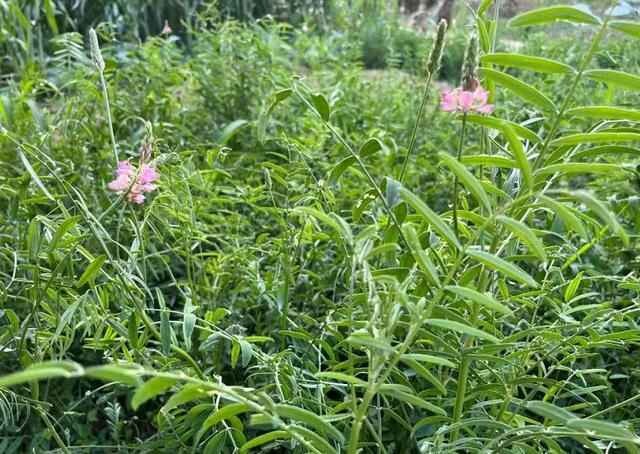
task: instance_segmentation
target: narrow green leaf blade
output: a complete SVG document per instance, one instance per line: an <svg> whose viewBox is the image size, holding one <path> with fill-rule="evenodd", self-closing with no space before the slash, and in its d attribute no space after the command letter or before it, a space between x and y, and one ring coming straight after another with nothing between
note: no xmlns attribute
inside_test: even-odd
<svg viewBox="0 0 640 454"><path fill-rule="evenodd" d="M521 81L510 75L499 71L488 68L480 68L481 74L488 79L505 88L524 100L537 106L544 110L555 112L556 108L555 104L545 95L533 86Z"/></svg>
<svg viewBox="0 0 640 454"><path fill-rule="evenodd" d="M536 288L540 285L527 273L518 266L487 252L476 250L469 250L466 254L490 268L496 270L520 283Z"/></svg>
<svg viewBox="0 0 640 454"><path fill-rule="evenodd" d="M440 158L449 169L457 176L460 181L470 192L476 199L486 212L491 213L492 211L492 206L489 197L480 183L475 176L468 171L464 166L453 157L445 153L440 153Z"/></svg>
<svg viewBox="0 0 640 454"><path fill-rule="evenodd" d="M476 290L467 287L459 286L447 286L445 289L461 298L478 304L490 310L507 315L512 313L511 310L496 300L490 294L481 293Z"/></svg>
<svg viewBox="0 0 640 454"><path fill-rule="evenodd" d="M512 53L493 53L480 56L480 61L482 65L491 64L528 70L543 73L549 73L570 74L575 73L575 69L568 65L550 59L534 56Z"/></svg>
<svg viewBox="0 0 640 454"><path fill-rule="evenodd" d="M598 25L602 21L597 17L580 9L571 6L563 5L554 6L535 9L520 14L510 20L509 25L513 27L518 27L547 24L559 21L566 21L579 24L585 24Z"/></svg>

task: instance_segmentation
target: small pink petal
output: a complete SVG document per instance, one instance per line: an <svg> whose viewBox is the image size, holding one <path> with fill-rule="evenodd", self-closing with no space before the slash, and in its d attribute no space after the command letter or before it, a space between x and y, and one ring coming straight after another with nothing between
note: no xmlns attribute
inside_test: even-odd
<svg viewBox="0 0 640 454"><path fill-rule="evenodd" d="M446 91L442 93L441 98L441 102L440 107L442 111L449 112L453 112L457 110L458 104L458 99L457 90L449 90L451 91Z"/></svg>
<svg viewBox="0 0 640 454"><path fill-rule="evenodd" d="M119 177L125 175L127 176L131 176L135 174L135 169L128 160L124 160L126 161L120 161L118 164L116 171L116 175Z"/></svg>
<svg viewBox="0 0 640 454"><path fill-rule="evenodd" d="M459 96L459 108L464 112L468 112L472 110L474 102L474 97L473 92L466 91L462 91Z"/></svg>
<svg viewBox="0 0 640 454"><path fill-rule="evenodd" d="M490 104L485 104L476 109L480 113L486 114L490 114L492 113L494 109L494 105Z"/></svg>
<svg viewBox="0 0 640 454"><path fill-rule="evenodd" d="M479 85L473 93L475 102L481 105L483 105L487 103L489 93L481 87Z"/></svg>
<svg viewBox="0 0 640 454"><path fill-rule="evenodd" d="M141 193L134 193L132 192L129 196L129 198L130 202L138 204L143 204L145 200L145 196Z"/></svg>
<svg viewBox="0 0 640 454"><path fill-rule="evenodd" d="M160 176L154 167L150 166L146 164L142 164L140 175L138 181L138 182L143 185L154 182L154 181L158 180Z"/></svg>
<svg viewBox="0 0 640 454"><path fill-rule="evenodd" d="M108 184L108 189L115 192L120 192L125 191L129 188L130 184L130 179L128 175L122 174Z"/></svg>

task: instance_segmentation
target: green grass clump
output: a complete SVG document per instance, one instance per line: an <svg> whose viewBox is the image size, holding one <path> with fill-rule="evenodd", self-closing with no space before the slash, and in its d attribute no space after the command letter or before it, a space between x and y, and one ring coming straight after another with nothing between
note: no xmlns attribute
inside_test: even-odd
<svg viewBox="0 0 640 454"><path fill-rule="evenodd" d="M394 11L361 14L375 2L321 11L309 2L307 11L285 21L286 1L275 17L235 21L229 4L199 5L185 23L187 34L163 33L138 42L107 21L88 34L61 29L41 51L19 45L0 92L0 452L290 452L295 453L638 452L640 403L637 232L640 227L637 162L639 133L637 23L588 15L581 9L538 10L504 24L486 0L472 16L461 14L447 32L443 55L429 58L436 29L424 36L400 27ZM440 91L459 85L462 64L490 94L492 115L438 109ZM142 204L128 203L134 186L114 194L107 186L121 160L154 167L161 176ZM472 34L477 37L480 69L465 50Z"/></svg>

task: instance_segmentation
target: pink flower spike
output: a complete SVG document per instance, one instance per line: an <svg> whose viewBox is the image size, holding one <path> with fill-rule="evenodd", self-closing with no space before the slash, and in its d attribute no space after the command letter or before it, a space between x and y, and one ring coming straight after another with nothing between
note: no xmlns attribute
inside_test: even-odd
<svg viewBox="0 0 640 454"><path fill-rule="evenodd" d="M459 109L463 112L471 112L474 108L474 96L473 92L465 91L461 91L459 98Z"/></svg>
<svg viewBox="0 0 640 454"><path fill-rule="evenodd" d="M457 90L450 90L448 91L444 91L441 95L441 102L440 107L442 111L449 112L455 112L458 107L458 95Z"/></svg>

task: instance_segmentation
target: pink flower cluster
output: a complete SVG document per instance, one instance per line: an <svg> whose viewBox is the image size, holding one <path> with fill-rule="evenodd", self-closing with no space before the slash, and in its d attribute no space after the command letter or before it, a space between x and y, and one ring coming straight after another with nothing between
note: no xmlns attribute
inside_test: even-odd
<svg viewBox="0 0 640 454"><path fill-rule="evenodd" d="M466 91L459 87L451 90L444 91L441 95L441 100L440 109L446 112L461 112L466 113L475 112L483 114L488 114L492 113L494 109L494 105L488 103L488 99L489 93L481 87L477 86L474 91Z"/></svg>
<svg viewBox="0 0 640 454"><path fill-rule="evenodd" d="M116 179L110 182L108 185L109 190L119 193L126 193L127 200L132 203L143 204L145 200L145 194L154 191L157 187L154 183L161 177L154 167L145 163L142 163L139 170L127 160L119 162L116 171Z"/></svg>

